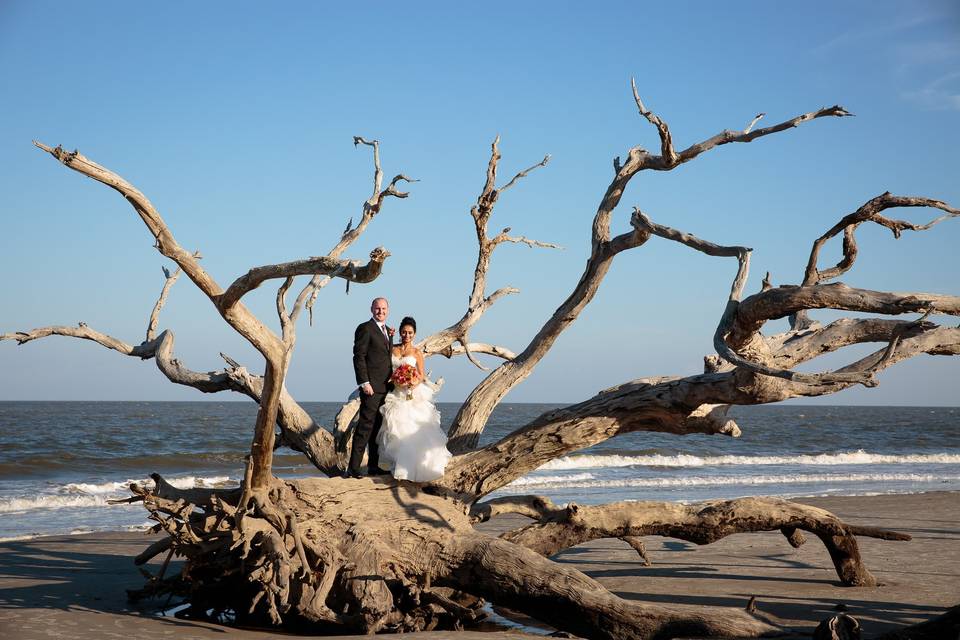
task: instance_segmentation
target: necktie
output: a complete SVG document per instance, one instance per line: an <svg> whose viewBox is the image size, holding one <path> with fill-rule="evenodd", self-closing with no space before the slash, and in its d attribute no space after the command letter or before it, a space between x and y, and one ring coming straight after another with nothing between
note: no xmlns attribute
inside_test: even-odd
<svg viewBox="0 0 960 640"><path fill-rule="evenodd" d="M390 341L385 324L381 325L381 329L385 342L389 345Z"/></svg>

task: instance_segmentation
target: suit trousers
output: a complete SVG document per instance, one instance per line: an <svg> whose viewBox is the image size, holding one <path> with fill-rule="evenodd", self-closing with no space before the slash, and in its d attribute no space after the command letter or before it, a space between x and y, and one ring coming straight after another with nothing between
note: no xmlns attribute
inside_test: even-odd
<svg viewBox="0 0 960 640"><path fill-rule="evenodd" d="M364 452L369 445L368 466L368 472L373 473L379 472L379 447L377 443L377 439L382 423L382 415L379 410L384 403L386 393L375 393L369 396L361 393L361 403L358 421L352 439L352 448L349 469L351 473L359 474Z"/></svg>

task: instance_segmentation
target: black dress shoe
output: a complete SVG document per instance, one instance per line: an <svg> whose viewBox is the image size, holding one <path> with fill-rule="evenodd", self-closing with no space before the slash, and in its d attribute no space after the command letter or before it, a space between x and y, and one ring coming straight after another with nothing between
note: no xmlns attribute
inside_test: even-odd
<svg viewBox="0 0 960 640"><path fill-rule="evenodd" d="M378 467L379 468L369 469L368 472L368 476L377 476L390 475L390 471L384 470Z"/></svg>
<svg viewBox="0 0 960 640"><path fill-rule="evenodd" d="M351 469L346 469L341 473L342 477L346 479L353 478L360 478L364 476L360 472L349 470Z"/></svg>

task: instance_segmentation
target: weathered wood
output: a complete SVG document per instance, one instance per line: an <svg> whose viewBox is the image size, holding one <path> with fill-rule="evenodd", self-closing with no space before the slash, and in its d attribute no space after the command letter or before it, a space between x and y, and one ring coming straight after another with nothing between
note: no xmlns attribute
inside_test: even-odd
<svg viewBox="0 0 960 640"><path fill-rule="evenodd" d="M698 544L709 544L734 533L777 531L783 529L808 531L820 538L830 555L841 583L847 586L876 586L876 581L861 559L855 535L878 537L889 540L910 540L910 536L880 529L853 528L825 510L776 498L744 498L733 500L717 500L687 505L656 502L627 502L593 506L569 505L564 509L549 515L541 521L505 533L500 537L549 557L569 547L599 538L617 538L656 535L681 539Z"/></svg>
<svg viewBox="0 0 960 640"><path fill-rule="evenodd" d="M592 579L572 568L553 563L532 551L505 541L474 534L455 537L444 551L451 572L443 578L462 584L471 584L473 592L490 599L508 602L511 609L519 610L556 627L583 637L616 640L631 638L667 638L681 636L754 637L777 633L779 629L741 609L705 607L692 611L626 601L613 595Z"/></svg>
<svg viewBox="0 0 960 640"><path fill-rule="evenodd" d="M649 235L637 229L611 238L610 223L613 212L619 204L625 189L634 175L644 170L668 171L720 145L739 142L747 142L797 126L801 123L823 117L840 117L851 115L841 107L835 106L804 114L770 127L740 132L725 131L680 152L675 152L668 126L643 106L635 90L634 95L641 114L657 128L661 138L661 156L653 155L638 146L630 149L626 163L621 164L618 157L614 164L616 173L600 202L592 226L591 253L584 271L573 291L545 323L528 345L516 358L502 364L473 390L461 407L450 430L450 447L456 454L476 449L480 434L493 410L511 389L528 377L553 345L561 333L574 322L585 307L591 302L616 255L623 251L639 247L647 241Z"/></svg>
<svg viewBox="0 0 960 640"><path fill-rule="evenodd" d="M511 287L503 287L490 294L486 294L487 275L494 250L502 243L520 243L532 247L560 249L558 245L509 234L511 228L507 227L491 239L488 232L489 221L500 195L538 168L546 166L551 158L547 154L542 161L517 173L510 181L501 187L496 186L497 174L501 157L499 149L500 137L496 136L491 146L491 155L488 163L485 182L482 190L470 212L474 224L478 247L478 254L467 309L462 317L452 325L422 340L417 346L427 355L444 355L448 357L462 353L476 366L483 370L487 369L473 357L474 353L484 353L509 360L517 357L510 350L500 346L469 342L469 333L481 317L496 301L505 296L518 293L518 289Z"/></svg>
<svg viewBox="0 0 960 640"><path fill-rule="evenodd" d="M240 297L267 279L309 274L327 274L348 280L369 281L377 277L389 252L381 248L375 249L367 266L360 267L351 261L322 258L258 267L239 278L225 291L199 264L198 257L181 248L159 213L141 192L115 173L89 160L78 152L65 152L60 146L53 148L35 141L36 146L49 153L67 167L107 185L121 193L137 212L155 238L157 250L177 264L211 301L224 319L262 354L266 362L264 382L251 450L254 486L264 487L272 476L271 471L274 431L284 379L289 361L291 344L286 343L240 303Z"/></svg>
<svg viewBox="0 0 960 640"><path fill-rule="evenodd" d="M162 254L175 262L149 318L146 341L136 347L85 326L51 327L0 335L21 344L53 335L86 339L129 356L153 360L170 381L208 392L229 390L245 394L260 404L242 486L228 490L176 489L155 475L153 486L134 486L131 501L142 501L165 538L137 557L140 563L166 551L186 558L182 577L151 577L145 596L175 591L190 594L190 613L235 611L240 622L277 625L294 622L322 632L412 631L460 625L475 619L482 596L588 638L657 638L677 635L754 636L778 631L752 611L706 608L695 612L623 601L584 575L541 557L596 537L619 537L646 559L643 535L669 535L704 544L735 532L780 531L793 546L803 544L803 529L822 540L844 585L867 585L876 582L860 558L856 535L903 541L903 534L845 523L821 510L774 499L745 499L684 506L656 503L632 503L591 507L559 506L539 496L504 497L480 503L482 497L551 460L624 433L641 430L738 436L741 428L726 414L729 407L833 393L854 384L876 384L876 372L917 354L960 355L960 329L930 323L932 314L960 315L960 298L950 295L871 291L825 282L848 272L857 258L855 231L862 222L875 222L895 232L928 229L960 212L939 200L883 194L842 219L815 242L800 286L773 287L768 273L759 293L743 298L750 266L750 248L717 244L655 222L635 207L630 230L614 237L611 220L631 179L642 170L669 171L716 147L755 140L818 118L850 115L840 106L826 108L759 129L760 113L743 131L726 131L679 151L666 121L648 109L632 83L637 111L659 132L660 155L633 146L616 170L593 216L590 257L577 285L521 352L470 339L470 332L487 309L518 290L506 286L487 294L486 279L494 249L505 242L553 249L557 246L503 230L491 236L488 223L500 195L549 161L549 155L498 188L499 136L492 145L483 189L470 211L479 245L467 310L458 321L418 344L426 355L463 355L482 368L475 355L484 353L504 360L472 391L453 423L450 446L457 452L442 478L423 486L388 479L279 481L271 473L275 426L279 424L281 443L303 452L320 471L334 476L340 463L334 435L316 423L285 390L284 381L295 343L297 317L333 278L361 284L377 278L389 253L377 248L366 265L341 257L368 227L388 197L406 198L398 184L415 181L400 173L385 187L378 140L353 139L373 151L373 189L355 226L351 220L326 256L255 267L224 289L199 264L200 255L183 250L149 200L121 177L79 154L35 143L65 165L120 192L143 220ZM483 449L476 449L479 436L495 406L528 375L592 300L617 254L641 246L656 236L713 256L737 258L738 264L715 336L717 355L707 356L703 375L640 379L607 389L582 402L544 414ZM264 358L264 375L255 375L228 356L225 370L196 373L174 357L174 332L158 332L159 314L179 273L185 273L210 300L227 323L254 346ZM797 373L794 367L850 345L878 342L879 350L838 370L819 374ZM281 328L278 336L242 304L243 295L271 279L280 280L275 305ZM537 521L496 539L473 532L472 523L506 512L521 513ZM807 317L816 308L889 315L922 314L916 321L861 318L819 325ZM920 226L880 215L887 209L900 206L937 208L945 214ZM835 267L822 270L816 265L822 245L843 231L843 256ZM770 337L761 333L768 320L791 316L791 330ZM338 440L348 431L354 406L348 402L336 419ZM286 297L299 275L312 276L289 308Z"/></svg>

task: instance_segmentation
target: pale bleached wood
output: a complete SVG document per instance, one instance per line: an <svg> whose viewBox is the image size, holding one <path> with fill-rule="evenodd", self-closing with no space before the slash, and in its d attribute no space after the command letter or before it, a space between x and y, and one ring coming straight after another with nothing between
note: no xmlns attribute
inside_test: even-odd
<svg viewBox="0 0 960 640"><path fill-rule="evenodd" d="M741 305L740 299L749 273L749 257L751 250L744 247L724 247L698 238L690 234L653 223L640 209L635 208L632 224L638 230L683 244L712 256L737 256L739 267L733 282L727 304L714 336L714 344L719 355L730 363L755 373L810 385L841 383L855 383L874 387L878 384L875 374L884 360L891 357L901 336L899 332L890 335L890 342L884 359L878 360L874 368L810 374L772 366L764 355L771 351L759 336L760 328L766 320L802 313L814 308L828 308L896 314L911 312L959 314L960 298L933 294L897 294L850 289L844 285L828 289L826 285L816 286L818 282L841 274L852 266L857 251L852 230L867 219L892 229L897 237L902 229L924 230L960 212L939 201L923 198L893 196L887 193L868 202L817 240L811 253L804 285L800 287L774 289L765 285L760 292ZM930 206L944 210L948 213L925 225L916 225L879 216L879 211L896 206ZM816 259L823 241L845 229L845 256L835 268L825 272L816 271ZM770 308L768 317L761 319L757 317L756 307ZM789 290L800 301L786 301L783 294ZM743 356L736 346L749 351L751 357ZM778 301L771 304L764 301L768 296Z"/></svg>
<svg viewBox="0 0 960 640"><path fill-rule="evenodd" d="M826 510L777 498L742 498L733 500L715 500L690 504L642 501L614 503L596 506L569 504L564 508L542 515L539 521L505 533L501 538L531 549L547 557L573 546L596 539L654 535L676 538L702 545L714 542L732 534L800 529L816 535L827 549L839 579L845 586L876 586L876 580L862 561L855 536L907 541L911 536L882 529L849 525Z"/></svg>
<svg viewBox="0 0 960 640"><path fill-rule="evenodd" d="M898 240L903 230L923 231L949 218L957 216L960 212L941 201L928 198L904 196L895 196L887 192L868 201L854 212L844 217L835 225L814 241L802 282L804 286L821 283L846 273L854 264L858 251L855 235L857 228L864 222L873 222L889 229ZM880 215L883 210L895 207L931 207L947 212L925 224L919 225L900 220L893 220ZM818 269L819 253L824 243L842 231L843 232L842 257L834 267L822 271ZM807 328L810 322L807 311L801 310L790 316L791 328L795 331Z"/></svg>
<svg viewBox="0 0 960 640"><path fill-rule="evenodd" d="M477 447L480 435L492 411L513 388L527 378L560 336L579 316L582 311L593 299L615 256L623 251L638 247L645 243L650 235L637 229L612 238L610 228L611 217L631 179L642 170L671 170L718 146L746 142L795 127L805 122L824 117L841 117L850 115L843 107L836 106L800 115L770 127L737 132L725 131L680 152L675 152L669 127L643 105L635 90L634 97L641 115L657 128L661 141L661 155L652 155L640 146L630 148L625 164L617 158L614 163L616 174L602 198L594 217L591 238L591 253L584 271L573 291L546 322L524 350L513 359L503 363L489 374L470 394L455 418L450 431L450 449L455 452L467 452ZM488 168L488 185L491 173Z"/></svg>
<svg viewBox="0 0 960 640"><path fill-rule="evenodd" d="M540 521L554 517L558 517L564 513L564 508L557 506L548 497L536 495L527 495L525 496L505 496L475 503L470 507L470 517L476 522L484 522L503 514L519 514Z"/></svg>
<svg viewBox="0 0 960 640"><path fill-rule="evenodd" d="M272 476L272 459L274 440L274 430L284 386L283 382L291 354L292 338L287 344L250 312L240 301L241 296L267 279L286 278L297 275L334 274L341 278L367 282L377 277L389 252L381 248L375 249L368 264L361 267L353 261L319 258L254 268L239 278L225 291L199 264L199 257L182 249L152 203L136 188L114 172L88 159L77 151L67 153L59 146L53 148L35 141L35 145L48 153L67 167L115 189L131 204L155 239L157 250L175 262L210 300L226 322L262 354L265 360L265 369L258 413L251 448L253 487L262 492Z"/></svg>
<svg viewBox="0 0 960 640"><path fill-rule="evenodd" d="M218 371L200 372L189 369L174 353L175 336L173 331L165 330L152 340L133 346L81 323L78 327L63 326L45 327L23 332L17 332L0 335L0 340L13 340L21 344L52 336L60 336L86 339L123 354L143 360L154 359L158 368L170 382L191 387L205 393L228 391L240 393L259 403L262 394L263 377L249 372L238 363L227 357L230 368ZM317 469L329 475L337 474L338 468L333 439L328 430L314 420L285 389L281 393L277 419L282 443L303 453Z"/></svg>
<svg viewBox="0 0 960 640"><path fill-rule="evenodd" d="M470 331L481 317L496 301L505 296L518 293L518 289L509 286L498 289L489 295L486 294L487 275L494 250L502 243L521 243L531 247L561 249L557 244L530 239L524 236L510 236L511 227L507 227L491 239L488 233L489 221L501 194L516 184L535 170L548 164L551 156L547 155L540 162L520 171L502 187L495 186L501 157L499 146L501 137L497 136L491 145L491 153L487 166L485 183L479 196L470 211L474 224L478 247L478 252L467 310L458 321L420 341L417 346L427 355L442 355L449 357L463 353L476 366L483 370L487 368L474 358L474 353L484 353L502 358L514 356L513 352L504 347L471 342L469 338Z"/></svg>
<svg viewBox="0 0 960 640"><path fill-rule="evenodd" d="M659 236L711 255L737 257L738 265L721 322L723 343L743 365L707 358L708 372L697 376L645 378L610 388L583 402L546 413L487 447L454 457L442 478L423 487L389 478L279 481L270 474L274 423L322 469L334 470L337 463L333 436L314 424L284 389L283 381L294 346L296 315L315 295L323 273L354 282L380 273L375 258L365 267L336 255L256 268L223 291L176 243L152 205L121 178L78 155L44 147L61 162L122 192L142 217L162 250L209 296L231 327L258 340L267 365L259 377L227 357L228 370L203 374L188 370L172 355L173 333L168 331L137 347L77 327L0 336L25 342L50 334L86 338L128 355L150 354L168 378L205 390L236 389L258 400L260 409L242 486L225 491L180 491L160 483L133 491L171 541L168 549L184 557L192 602L199 615L230 609L255 624L323 622L323 629L355 633L424 630L446 615L456 622L474 619L476 612L438 589L467 590L587 637L646 638L681 634L753 636L778 629L743 610L704 609L693 612L624 601L577 572L553 564L525 547L472 532L471 521L509 510L539 519L533 527L559 526L568 542L586 530L624 539L643 552L638 535L651 531L617 516L617 505L593 513L571 505L563 508L533 496L476 503L479 499L545 462L621 434L641 430L738 436L741 430L725 411L729 405L763 404L792 397L823 395L851 386L847 377L870 375L916 354L955 355L960 353L960 328L942 327L927 320L933 314L957 314L958 300L952 296L869 292L822 283L774 289L767 279L760 293L741 301L750 267L750 249L716 244L656 223L636 209L628 232L612 235L611 218L632 176L642 170L670 170L721 144L750 141L820 117L848 115L840 106L812 112L767 128L755 129L759 116L741 132L728 131L678 152L668 125L645 107L634 85L634 98L641 115L659 131L660 157L634 146L620 163L593 219L590 260L578 285L522 353L468 340L469 328L493 302L516 291L508 286L486 294L486 275L492 250L505 241L543 248L552 245L503 231L491 238L487 232L489 217L500 194L548 160L524 170L497 190L498 140L493 144L484 187L472 211L480 248L467 314L434 340L435 354L452 355L459 349L471 359L480 349L507 360L485 380L464 404L469 415L455 426L454 447L476 437L499 400L526 376L594 296L614 257ZM767 338L759 331L777 313L800 314L815 308L868 309L881 314L922 313L920 320L820 326ZM823 352L865 342L880 342L882 348L823 379L782 379L761 374L756 366L786 369ZM282 336L274 335L242 306L241 296L272 277L283 280L275 298ZM759 504L730 516L736 527L750 529L741 516L776 524L792 544L801 544L796 519L776 517L793 506ZM856 550L848 541L857 528L830 529L821 517L818 532L827 532L848 573L839 575L851 584L868 584L866 568L848 561ZM374 211L405 176L400 175L384 190L378 143L359 138L354 141L374 148L374 189L363 213ZM704 540L724 534L723 522L709 521L701 510L694 536ZM350 221L332 253L346 249L373 217L372 213L356 227ZM298 274L313 276L288 312L286 296ZM673 513L657 523L663 531L683 528L686 515ZM851 249L842 268L856 258Z"/></svg>
<svg viewBox="0 0 960 640"><path fill-rule="evenodd" d="M20 345L39 339L51 336L73 337L92 341L122 354L143 357L147 354L151 354L154 346L148 342L135 347L113 337L90 328L86 323L80 322L76 327L59 325L39 328L26 331L19 331L10 333L0 334L0 340L14 340Z"/></svg>
<svg viewBox="0 0 960 640"><path fill-rule="evenodd" d="M857 249L854 232L861 223L873 222L890 230L897 239L904 230L917 231L924 231L947 219L960 216L960 211L941 201L923 197L899 196L886 192L862 205L854 212L844 217L814 242L806 268L802 285L807 286L820 283L838 277L849 270L854 264L857 253ZM879 214L886 209L901 207L927 207L941 210L946 213L924 224L916 224L905 221L891 219ZM844 232L843 257L835 267L824 270L817 269L819 253L824 243L841 232Z"/></svg>
<svg viewBox="0 0 960 640"><path fill-rule="evenodd" d="M473 502L552 460L575 451L598 444L618 435L639 431L652 431L682 435L696 433L739 437L740 427L726 415L726 406L766 404L798 397L815 397L832 394L851 386L853 382L809 383L768 378L740 369L691 376L640 379L608 389L581 403L546 412L496 442L471 452L454 457L447 466L444 477L430 484L438 490ZM927 323L915 328L913 334L900 339L895 352L888 355L886 347L842 369L838 373L877 372L901 361L922 354L960 356L960 328L942 327ZM864 335L864 342L875 341L871 335Z"/></svg>
<svg viewBox="0 0 960 640"><path fill-rule="evenodd" d="M496 187L497 174L501 157L499 149L500 139L498 135L491 145L491 153L487 166L485 183L470 213L474 223L478 246L477 260L467 309L462 317L453 324L418 341L415 346L422 351L425 357L440 355L450 358L457 355L465 355L471 363L481 370L489 369L476 359L476 354L485 354L508 360L515 358L516 354L506 347L470 341L469 333L487 310L499 299L520 292L514 287L503 287L486 296L487 275L493 253L497 246L503 243L525 244L530 247L561 249L558 245L531 239L524 236L510 236L511 227L507 227L491 239L488 233L488 224L496 203L503 192L514 186L533 171L548 164L551 156L547 155L540 162L520 171L502 187ZM335 421L339 455L343 464L349 456L351 443L348 437L351 426L359 409L359 402L352 398L342 405ZM375 158L374 194L379 188L379 166L378 145L373 142Z"/></svg>
<svg viewBox="0 0 960 640"><path fill-rule="evenodd" d="M148 323L145 340L148 341L153 340L156 336L156 330L158 325L160 312L165 304L170 290L183 271L179 266L172 274L164 266L163 271L165 278L164 285L151 313Z"/></svg>
<svg viewBox="0 0 960 640"><path fill-rule="evenodd" d="M666 638L680 636L703 637L756 637L778 632L779 628L740 608L700 607L695 611L623 600L613 595L594 580L566 565L553 563L533 551L506 541L475 534L455 537L444 555L451 556L449 578L454 584L472 583L474 593L493 600L509 602L512 609L521 611L560 629L585 637L608 640L631 638Z"/></svg>
<svg viewBox="0 0 960 640"><path fill-rule="evenodd" d="M320 274L338 277L352 282L365 283L371 282L379 276L384 262L390 253L381 247L371 251L369 262L364 266L353 261L330 258L326 256L306 259L286 263L266 265L250 269L246 274L236 279L219 298L218 303L225 309L229 309L236 305L242 296L258 287L265 281L271 279L283 279L303 275Z"/></svg>
<svg viewBox="0 0 960 640"><path fill-rule="evenodd" d="M419 181L402 174L396 175L386 188L382 188L383 172L381 166L379 141L366 139L355 135L353 139L355 147L361 144L371 147L373 151L374 168L373 189L372 195L363 203L359 222L354 227L352 216L348 222L339 240L327 254L328 258L338 258L361 236L375 216L380 212L387 197L405 198L409 197L409 192L400 191L396 186L400 182L414 183ZM313 308L320 290L329 284L332 280L331 276L315 275L299 293L290 315L292 322L295 324L303 308L307 307L312 325Z"/></svg>

